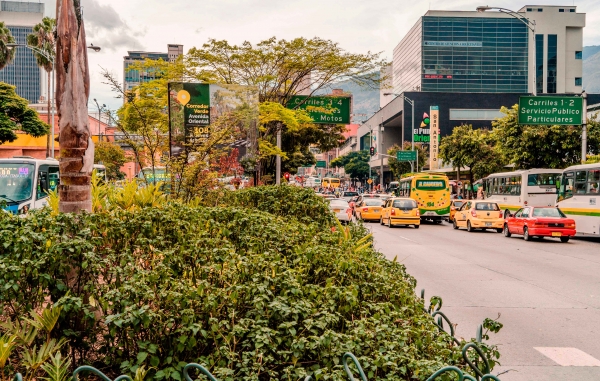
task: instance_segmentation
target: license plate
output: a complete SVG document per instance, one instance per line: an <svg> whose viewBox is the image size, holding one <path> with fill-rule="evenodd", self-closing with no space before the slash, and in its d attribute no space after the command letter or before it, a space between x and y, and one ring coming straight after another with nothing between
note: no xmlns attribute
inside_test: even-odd
<svg viewBox="0 0 600 381"><path fill-rule="evenodd" d="M434 212L425 212L424 215L429 216L434 216L437 214Z"/></svg>
<svg viewBox="0 0 600 381"><path fill-rule="evenodd" d="M560 232L552 232L552 236L555 237L561 237L562 235L562 233Z"/></svg>
<svg viewBox="0 0 600 381"><path fill-rule="evenodd" d="M334 212L337 213L341 212L341 210L339 209L334 209Z"/></svg>
<svg viewBox="0 0 600 381"><path fill-rule="evenodd" d="M488 222L484 224L486 225L484 226L492 226L492 223Z"/></svg>
<svg viewBox="0 0 600 381"><path fill-rule="evenodd" d="M375 209L372 211L376 213L379 212L381 211L378 209Z"/></svg>
<svg viewBox="0 0 600 381"><path fill-rule="evenodd" d="M411 212L407 211L403 211L403 214L408 214Z"/></svg>

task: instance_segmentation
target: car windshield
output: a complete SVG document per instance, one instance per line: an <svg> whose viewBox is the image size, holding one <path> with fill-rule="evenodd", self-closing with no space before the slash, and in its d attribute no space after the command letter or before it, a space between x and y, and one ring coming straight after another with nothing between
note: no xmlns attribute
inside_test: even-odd
<svg viewBox="0 0 600 381"><path fill-rule="evenodd" d="M368 206L380 206L383 204L383 200L379 199L368 199L370 200L365 200L365 205Z"/></svg>
<svg viewBox="0 0 600 381"><path fill-rule="evenodd" d="M416 201L412 200L394 200L392 205L394 208L405 209L413 209L417 207Z"/></svg>
<svg viewBox="0 0 600 381"><path fill-rule="evenodd" d="M4 200L10 202L17 202L30 199L32 195L33 186L34 166L33 164L23 163L0 163L0 200Z"/></svg>
<svg viewBox="0 0 600 381"><path fill-rule="evenodd" d="M495 203L485 202L481 202L483 203L477 203L475 204L475 208L476 210L487 211L499 211L499 208L497 204Z"/></svg>
<svg viewBox="0 0 600 381"><path fill-rule="evenodd" d="M454 205L457 208L459 208L465 203L461 201L456 201L455 200Z"/></svg>
<svg viewBox="0 0 600 381"><path fill-rule="evenodd" d="M564 218L566 217L562 211L560 209L556 208L535 208L533 211L533 217L549 217L560 218Z"/></svg>

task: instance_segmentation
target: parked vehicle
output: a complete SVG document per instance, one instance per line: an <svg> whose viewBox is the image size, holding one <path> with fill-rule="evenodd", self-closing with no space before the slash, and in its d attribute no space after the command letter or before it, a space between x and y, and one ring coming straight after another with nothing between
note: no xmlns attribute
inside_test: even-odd
<svg viewBox="0 0 600 381"><path fill-rule="evenodd" d="M572 237L576 235L576 223L572 218L568 218L559 208L553 207L527 207L519 210L513 215L511 214L506 218L503 230L505 237L511 237L512 234L518 234L523 235L524 240L529 241L534 237L555 237L566 243Z"/></svg>
<svg viewBox="0 0 600 381"><path fill-rule="evenodd" d="M511 172L493 174L483 179L485 199L492 202L496 202L504 213L505 217L523 207L528 206L554 206L556 201L556 195L559 181L563 171L559 169L530 169Z"/></svg>
<svg viewBox="0 0 600 381"><path fill-rule="evenodd" d="M599 191L600 183L600 163L595 164L579 165L570 167L565 169L561 177L557 200L556 204L565 215L576 222L577 230L577 235L600 237L600 195Z"/></svg>
<svg viewBox="0 0 600 381"><path fill-rule="evenodd" d="M485 230L488 229L494 229L499 233L503 232L504 224L504 219L503 214L497 203L484 200L467 200L463 206L458 210L454 217L453 224L453 229L465 228L470 232L479 229Z"/></svg>
<svg viewBox="0 0 600 381"><path fill-rule="evenodd" d="M420 226L420 212L416 201L410 198L389 198L385 203L382 212L380 223L382 225L386 224L390 228L397 225L413 225L417 230Z"/></svg>

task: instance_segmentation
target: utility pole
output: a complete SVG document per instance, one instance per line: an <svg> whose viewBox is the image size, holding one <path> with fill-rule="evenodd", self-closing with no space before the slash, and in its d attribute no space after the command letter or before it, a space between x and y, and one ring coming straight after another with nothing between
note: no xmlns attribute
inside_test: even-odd
<svg viewBox="0 0 600 381"><path fill-rule="evenodd" d="M585 163L587 158L587 94L584 90L581 95L583 99L582 126L582 151L581 163Z"/></svg>
<svg viewBox="0 0 600 381"><path fill-rule="evenodd" d="M379 140L379 150L378 150L380 158L380 189L383 189L383 176L384 178L383 171L383 158L384 160L383 151L383 130L384 128L382 124L383 123L379 124L379 134L378 132Z"/></svg>
<svg viewBox="0 0 600 381"><path fill-rule="evenodd" d="M278 154L276 157L276 185L280 185L281 181L281 156ZM282 133L281 131L282 127L282 123L278 121L277 126L277 132L276 139L277 147L281 152L282 144Z"/></svg>

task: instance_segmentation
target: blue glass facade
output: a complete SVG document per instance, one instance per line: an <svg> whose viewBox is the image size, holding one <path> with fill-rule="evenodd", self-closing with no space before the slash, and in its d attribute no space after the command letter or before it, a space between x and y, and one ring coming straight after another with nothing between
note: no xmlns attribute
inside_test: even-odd
<svg viewBox="0 0 600 381"><path fill-rule="evenodd" d="M4 69L0 70L0 81L16 86L16 93L20 96L26 99L31 103L38 103L41 93L41 72L34 55L30 49L23 47L19 47L16 51L15 57L11 64L7 65ZM26 38L28 34L32 33L33 27L8 26L8 28L18 44L26 44Z"/></svg>
<svg viewBox="0 0 600 381"><path fill-rule="evenodd" d="M548 49L547 80L547 93L557 93L557 35L550 34L548 37Z"/></svg>
<svg viewBox="0 0 600 381"><path fill-rule="evenodd" d="M528 89L528 29L521 21L511 18L448 17L425 16L421 19L423 24L422 41L422 91L435 92L469 92L526 93Z"/></svg>
<svg viewBox="0 0 600 381"><path fill-rule="evenodd" d="M535 37L536 59L535 57L536 73L536 89L538 94L543 93L543 85L544 79L543 75L544 63L544 35L538 34Z"/></svg>
<svg viewBox="0 0 600 381"><path fill-rule="evenodd" d="M157 60L161 59L168 62L169 58L168 53L135 52L128 52L130 55L125 57L124 66L124 84L126 92L141 83L148 82L157 78L158 74L155 70L148 69L148 70L140 72L139 70L129 70L130 66L146 59Z"/></svg>

